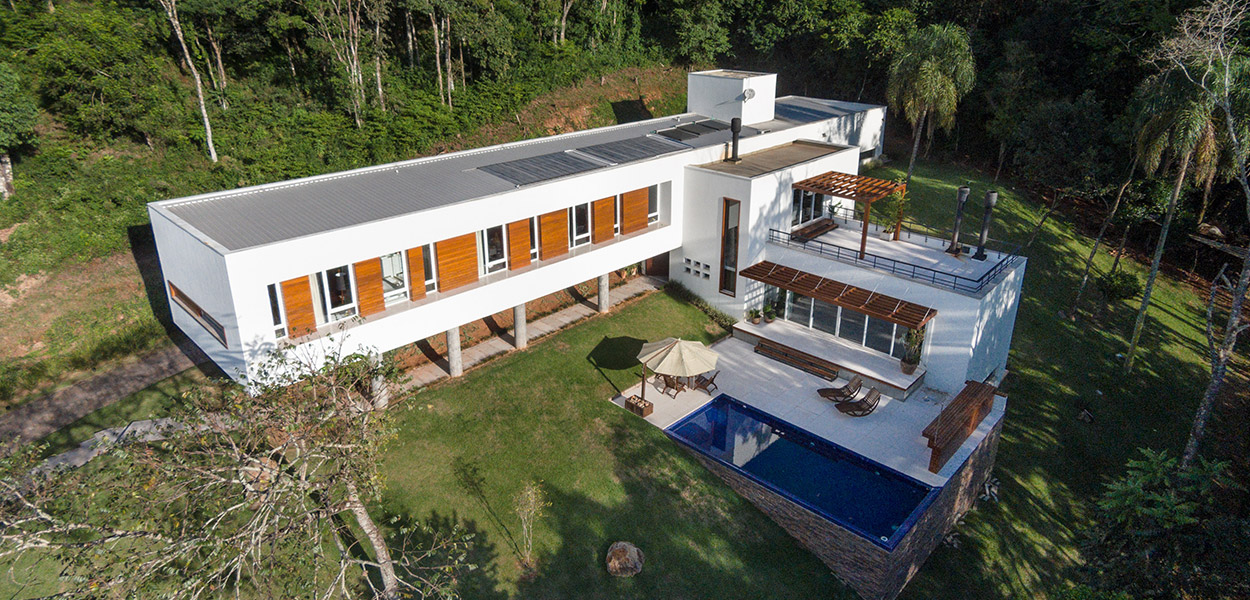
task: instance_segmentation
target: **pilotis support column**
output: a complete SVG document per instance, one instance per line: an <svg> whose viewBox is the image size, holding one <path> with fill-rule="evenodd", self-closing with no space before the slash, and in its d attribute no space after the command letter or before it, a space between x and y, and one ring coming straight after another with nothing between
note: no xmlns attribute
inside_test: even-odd
<svg viewBox="0 0 1250 600"><path fill-rule="evenodd" d="M456 326L448 330L446 334L447 356L450 377L460 377L463 373L463 369L460 339L460 327Z"/></svg>
<svg viewBox="0 0 1250 600"><path fill-rule="evenodd" d="M513 312L514 324L514 344L517 349L523 349L527 347L528 343L527 328L526 305L523 303L518 305L514 306Z"/></svg>
<svg viewBox="0 0 1250 600"><path fill-rule="evenodd" d="M384 409L388 407L390 395L390 389L385 377L380 374L375 374L371 382L372 401L375 409ZM381 354L371 356L371 361L374 367L380 367L383 363L383 359Z"/></svg>
<svg viewBox="0 0 1250 600"><path fill-rule="evenodd" d="M608 313L610 308L609 287L609 274L605 274L598 277L598 312L603 313Z"/></svg>

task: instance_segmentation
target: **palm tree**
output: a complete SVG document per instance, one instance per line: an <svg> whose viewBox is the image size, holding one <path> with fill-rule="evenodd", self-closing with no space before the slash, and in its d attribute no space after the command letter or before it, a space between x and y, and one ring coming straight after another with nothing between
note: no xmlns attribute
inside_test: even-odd
<svg viewBox="0 0 1250 600"><path fill-rule="evenodd" d="M1215 105L1187 80L1174 73L1165 72L1146 79L1139 91L1146 99L1145 116L1138 139L1137 154L1147 172L1157 172L1167 164L1176 162L1177 174L1170 201L1167 208L1153 257L1151 267L1133 329L1124 367L1126 373L1131 371L1171 223L1175 215L1184 181L1191 169L1204 174L1218 158L1218 150Z"/></svg>
<svg viewBox="0 0 1250 600"><path fill-rule="evenodd" d="M913 128L913 144L905 184L910 182L926 119L931 132L936 126L947 130L952 126L959 100L972 89L975 82L975 62L970 49L968 34L963 28L952 24L934 24L909 34L901 51L896 54L890 66L887 93L890 103L895 110L900 110Z"/></svg>

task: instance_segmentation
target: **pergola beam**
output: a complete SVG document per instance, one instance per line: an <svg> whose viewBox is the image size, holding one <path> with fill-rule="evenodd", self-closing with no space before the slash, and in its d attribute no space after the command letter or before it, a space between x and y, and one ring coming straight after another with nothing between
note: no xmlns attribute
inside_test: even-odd
<svg viewBox="0 0 1250 600"><path fill-rule="evenodd" d="M868 236L872 203L889 196L897 191L906 189L905 184L894 181L831 171L792 184L793 189L842 198L863 204L863 225L859 255L860 260L866 258L866 243Z"/></svg>

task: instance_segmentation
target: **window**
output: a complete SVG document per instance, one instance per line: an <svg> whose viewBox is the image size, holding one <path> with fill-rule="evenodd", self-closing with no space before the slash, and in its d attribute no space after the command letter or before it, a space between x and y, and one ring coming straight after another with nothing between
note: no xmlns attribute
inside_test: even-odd
<svg viewBox="0 0 1250 600"><path fill-rule="evenodd" d="M811 327L812 299L789 291L787 301L785 317L786 319L799 324L805 327Z"/></svg>
<svg viewBox="0 0 1250 600"><path fill-rule="evenodd" d="M500 271L506 268L506 247L504 226L500 225L483 230L478 234L481 274L488 274Z"/></svg>
<svg viewBox="0 0 1250 600"><path fill-rule="evenodd" d="M739 233L738 235L740 205L738 201L725 198L723 204L720 292L734 297L736 291Z"/></svg>
<svg viewBox="0 0 1250 600"><path fill-rule="evenodd" d="M319 321L323 323L336 321L352 317L356 314L356 302L353 294L354 284L352 272L350 266L345 265L317 273L316 278L317 285L315 289Z"/></svg>
<svg viewBox="0 0 1250 600"><path fill-rule="evenodd" d="M280 339L286 337L287 333L285 325L285 312L281 297L281 292L280 287L276 284L268 284L268 294L274 329L275 338Z"/></svg>
<svg viewBox="0 0 1250 600"><path fill-rule="evenodd" d="M591 243L590 203L572 206L569 210L569 233L570 247L576 247Z"/></svg>
<svg viewBox="0 0 1250 600"><path fill-rule="evenodd" d="M171 282L168 283L171 299L182 308L213 337L224 347L228 347L225 330L223 325L202 309Z"/></svg>
<svg viewBox="0 0 1250 600"><path fill-rule="evenodd" d="M614 197L614 235L620 235L621 231L621 225L623 218L623 205L622 196L618 195Z"/></svg>
<svg viewBox="0 0 1250 600"><path fill-rule="evenodd" d="M435 268L436 263L434 255L434 244L428 244L422 247L423 266L425 281L425 291L430 292L436 291L437 283Z"/></svg>
<svg viewBox="0 0 1250 600"><path fill-rule="evenodd" d="M408 299L408 283L407 268L403 251L381 256L381 266L384 300L387 307Z"/></svg>
<svg viewBox="0 0 1250 600"><path fill-rule="evenodd" d="M812 321L812 327L819 330L837 336L838 326L839 307L822 301L814 301Z"/></svg>
<svg viewBox="0 0 1250 600"><path fill-rule="evenodd" d="M896 358L901 358L905 352L905 344L904 339L909 329L882 319L875 318L856 311L798 295L792 292L786 292L787 296L784 318L803 326L813 328L841 338L849 342L869 348Z"/></svg>
<svg viewBox="0 0 1250 600"><path fill-rule="evenodd" d="M887 354L891 353L894 335L895 324L881 319L869 317L866 332L864 345L880 352Z"/></svg>
<svg viewBox="0 0 1250 600"><path fill-rule="evenodd" d="M531 260L538 260L539 256L539 240L538 221L537 217L532 217L529 219L530 235L530 254Z"/></svg>
<svg viewBox="0 0 1250 600"><path fill-rule="evenodd" d="M648 190L648 224L654 223L658 221L660 212L658 186L651 186Z"/></svg>
<svg viewBox="0 0 1250 600"><path fill-rule="evenodd" d="M824 195L802 190L794 190L792 202L792 213L791 226L800 226L823 216Z"/></svg>
<svg viewBox="0 0 1250 600"><path fill-rule="evenodd" d="M867 316L861 313L846 309L841 309L840 320L837 336L852 342L856 344L863 345Z"/></svg>

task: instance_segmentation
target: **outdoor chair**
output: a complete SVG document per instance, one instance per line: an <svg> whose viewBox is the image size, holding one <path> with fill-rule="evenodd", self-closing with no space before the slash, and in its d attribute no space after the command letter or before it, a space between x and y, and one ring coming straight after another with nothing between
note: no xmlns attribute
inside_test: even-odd
<svg viewBox="0 0 1250 600"><path fill-rule="evenodd" d="M823 398L838 403L849 401L855 397L862 388L862 380L859 375L855 375L843 386L836 388L821 388L816 391Z"/></svg>
<svg viewBox="0 0 1250 600"><path fill-rule="evenodd" d="M685 384L681 382L679 378L675 376L660 374L660 377L665 388L661 392L669 395L674 398L680 393L686 390Z"/></svg>
<svg viewBox="0 0 1250 600"><path fill-rule="evenodd" d="M880 396L879 391L871 388L863 399L843 402L836 405L837 409L844 414L854 417L862 417L870 414L879 406Z"/></svg>
<svg viewBox="0 0 1250 600"><path fill-rule="evenodd" d="M709 378L703 375L698 376L695 382L695 389L703 391L711 395L712 391L718 388L715 382L715 380L719 374L719 371L715 371Z"/></svg>

